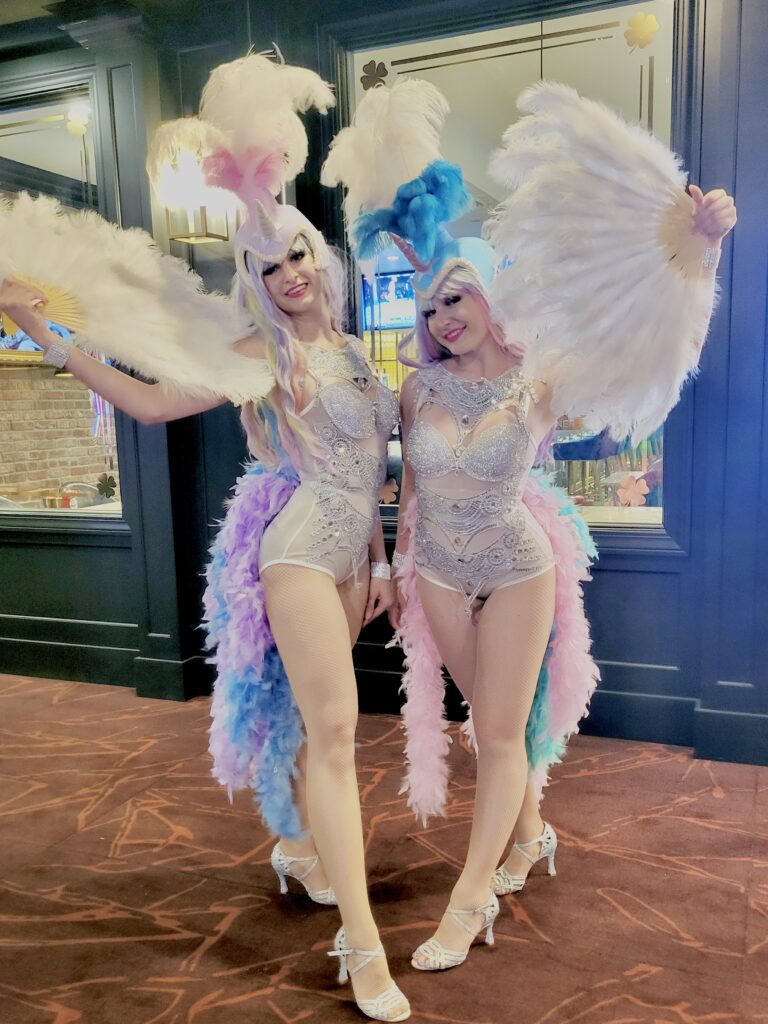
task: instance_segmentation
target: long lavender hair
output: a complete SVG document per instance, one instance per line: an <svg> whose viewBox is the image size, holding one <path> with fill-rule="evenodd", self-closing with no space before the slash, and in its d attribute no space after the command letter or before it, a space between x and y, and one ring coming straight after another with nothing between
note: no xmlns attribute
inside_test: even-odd
<svg viewBox="0 0 768 1024"><path fill-rule="evenodd" d="M237 300L250 311L266 338L266 358L275 375L276 391L258 403L247 403L242 406L241 421L246 434L249 451L259 460L271 465L278 464L285 453L296 468L304 464L307 454L315 453L316 441L301 417L298 405L300 398L299 382L307 367L306 355L295 335L291 318L276 306L264 282L263 273L268 264L249 252L247 262L250 273L248 282L237 279ZM329 247L327 265L319 272L333 330L339 333L344 333L346 317L346 273L341 257ZM311 241L305 234L298 234L290 249L305 247L308 253L315 256Z"/></svg>
<svg viewBox="0 0 768 1024"><path fill-rule="evenodd" d="M398 344L398 359L403 365L415 368L423 368L450 357L452 353L437 341L430 332L425 314L434 309L434 300L448 297L460 293L469 294L478 299L485 311L489 330L494 339L500 347L522 358L523 348L516 343L507 341L507 329L500 315L492 305L487 291L471 267L457 266L448 273L432 297L428 299L416 298L416 323L414 329Z"/></svg>

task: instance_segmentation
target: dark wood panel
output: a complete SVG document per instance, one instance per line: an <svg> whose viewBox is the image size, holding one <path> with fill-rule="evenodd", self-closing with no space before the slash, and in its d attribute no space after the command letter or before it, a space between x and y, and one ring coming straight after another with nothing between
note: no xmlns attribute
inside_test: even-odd
<svg viewBox="0 0 768 1024"><path fill-rule="evenodd" d="M585 586L585 602L591 626L596 657L612 661L681 667L680 632L680 591L678 574L667 572L631 572L617 570L596 572L593 581Z"/></svg>
<svg viewBox="0 0 768 1024"><path fill-rule="evenodd" d="M136 623L136 607L131 552L125 549L34 546L13 545L0 547L0 613L21 616L41 616L48 620L63 619Z"/></svg>

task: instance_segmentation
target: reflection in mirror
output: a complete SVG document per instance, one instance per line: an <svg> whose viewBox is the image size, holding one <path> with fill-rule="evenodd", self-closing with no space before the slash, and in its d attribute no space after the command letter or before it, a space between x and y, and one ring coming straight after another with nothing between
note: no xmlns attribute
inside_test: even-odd
<svg viewBox="0 0 768 1024"><path fill-rule="evenodd" d="M42 363L42 351L17 326L5 319L0 327L0 429L4 441L0 449L0 513L31 514L55 510L65 514L122 515L116 447L113 409L69 374ZM86 86L32 98L15 98L0 105L0 199L11 200L21 191L49 195L71 208L99 209L99 197L90 93ZM67 306L67 295L51 296L49 328L66 338L70 331L55 320L54 309Z"/></svg>
<svg viewBox="0 0 768 1024"><path fill-rule="evenodd" d="M479 235L490 210L505 197L504 190L487 174L487 162L506 128L518 118L514 100L523 89L542 78L567 83L587 97L604 102L630 122L639 123L669 145L671 126L674 16L674 0L650 0L644 3L606 4L588 13L355 52L351 58L354 106L369 88L392 84L401 76L426 79L438 87L451 105L440 146L445 159L460 165L476 207L449 228L454 237ZM634 450L592 437L575 422L559 423L551 460L543 469L553 481L566 488L592 525L661 525L662 516L663 431L659 431ZM358 282L358 306L363 335L381 378L398 392L406 370L396 362L396 346L412 325L414 316L409 266L394 245L363 269ZM399 480L399 444L392 442L392 467Z"/></svg>

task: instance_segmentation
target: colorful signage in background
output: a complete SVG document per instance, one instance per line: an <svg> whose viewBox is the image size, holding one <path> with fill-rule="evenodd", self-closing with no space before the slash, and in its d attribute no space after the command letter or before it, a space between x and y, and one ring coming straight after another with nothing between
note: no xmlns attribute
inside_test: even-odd
<svg viewBox="0 0 768 1024"><path fill-rule="evenodd" d="M362 296L363 330L394 330L409 329L414 326L415 306L412 282L413 270L407 270L376 274L373 283L366 276L362 276Z"/></svg>

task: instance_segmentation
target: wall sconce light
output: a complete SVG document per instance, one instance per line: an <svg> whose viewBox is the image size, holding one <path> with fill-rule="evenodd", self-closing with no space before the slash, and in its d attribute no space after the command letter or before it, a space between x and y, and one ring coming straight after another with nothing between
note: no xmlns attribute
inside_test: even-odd
<svg viewBox="0 0 768 1024"><path fill-rule="evenodd" d="M199 153L178 149L171 159L166 159L162 164L155 185L158 196L165 207L166 227L169 239L191 245L207 243L228 241L230 236L230 220L234 221L237 202L233 196L224 190L208 186L204 180Z"/></svg>
<svg viewBox="0 0 768 1024"><path fill-rule="evenodd" d="M76 138L81 138L86 135L87 130L92 112L89 104L81 101L74 104L68 109L66 127L69 134Z"/></svg>
<svg viewBox="0 0 768 1024"><path fill-rule="evenodd" d="M190 245L229 240L229 218L227 210L220 212L209 220L209 212L207 207L203 205L196 208L165 208L166 226L169 240L182 242Z"/></svg>

